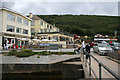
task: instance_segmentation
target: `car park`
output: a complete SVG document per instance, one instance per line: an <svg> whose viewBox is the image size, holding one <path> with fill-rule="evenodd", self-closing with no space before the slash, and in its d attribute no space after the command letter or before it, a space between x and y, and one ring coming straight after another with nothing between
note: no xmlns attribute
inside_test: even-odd
<svg viewBox="0 0 120 80"><path fill-rule="evenodd" d="M113 50L109 44L101 43L97 43L99 44L95 44L95 46L93 48L94 52L95 52L101 55L104 55L108 52L112 52Z"/></svg>

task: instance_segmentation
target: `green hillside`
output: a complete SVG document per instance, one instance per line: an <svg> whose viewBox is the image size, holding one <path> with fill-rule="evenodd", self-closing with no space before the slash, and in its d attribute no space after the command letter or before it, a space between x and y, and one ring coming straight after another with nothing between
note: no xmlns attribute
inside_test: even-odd
<svg viewBox="0 0 120 80"><path fill-rule="evenodd" d="M114 35L114 30L118 30L118 18L115 16L103 16L87 15L37 15L41 18L51 24L55 24L56 26L57 27L61 29L62 31L67 32L73 34L77 34L81 36L87 35L89 36L93 36L95 34L99 33L105 35L105 34L113 36L111 35Z"/></svg>

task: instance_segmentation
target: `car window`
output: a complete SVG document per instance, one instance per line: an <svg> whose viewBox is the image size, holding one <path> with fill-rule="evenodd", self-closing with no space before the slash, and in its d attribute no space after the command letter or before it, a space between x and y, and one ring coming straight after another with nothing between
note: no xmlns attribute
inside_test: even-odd
<svg viewBox="0 0 120 80"><path fill-rule="evenodd" d="M110 44L110 46L114 46L114 44Z"/></svg>
<svg viewBox="0 0 120 80"><path fill-rule="evenodd" d="M116 46L114 47L120 47L120 43L118 43L114 45Z"/></svg>
<svg viewBox="0 0 120 80"><path fill-rule="evenodd" d="M101 44L99 44L98 47L109 47L109 45Z"/></svg>

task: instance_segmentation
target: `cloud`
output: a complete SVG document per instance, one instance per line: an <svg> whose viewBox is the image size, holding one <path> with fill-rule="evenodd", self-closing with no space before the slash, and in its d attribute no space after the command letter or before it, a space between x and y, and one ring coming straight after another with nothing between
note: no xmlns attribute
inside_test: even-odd
<svg viewBox="0 0 120 80"><path fill-rule="evenodd" d="M12 3L8 2L3 4L6 6L7 6L7 7L15 10L18 11L23 14L28 14L30 12L34 13L32 14L45 15L60 14L70 14L77 15L81 14L96 15L107 15L111 16L112 14L112 16L117 15L118 11L117 13L118 7L117 2L20 2L16 1Z"/></svg>
<svg viewBox="0 0 120 80"><path fill-rule="evenodd" d="M0 6L4 6L8 8L13 8L15 4L14 2L4 2L0 3L3 5Z"/></svg>

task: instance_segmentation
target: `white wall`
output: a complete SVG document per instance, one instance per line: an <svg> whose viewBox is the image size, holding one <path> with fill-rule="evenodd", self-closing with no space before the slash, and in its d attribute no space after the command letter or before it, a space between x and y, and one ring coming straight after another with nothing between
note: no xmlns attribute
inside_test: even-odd
<svg viewBox="0 0 120 80"><path fill-rule="evenodd" d="M2 49L2 36L0 36L0 49Z"/></svg>
<svg viewBox="0 0 120 80"><path fill-rule="evenodd" d="M1 35L2 29L2 10L0 10L0 49L2 49L2 35L1 37L2 33Z"/></svg>
<svg viewBox="0 0 120 80"><path fill-rule="evenodd" d="M2 32L6 32L7 25L12 25L12 26L15 26L15 29L16 27L22 28L22 29L27 29L28 30L28 34L24 34L22 33L22 30L20 35L27 36L29 37L31 36L31 22L29 21L29 25L28 26L25 25L17 22L17 20L16 21L10 21L10 20L7 20L7 14L8 14L8 11L3 10L3 29ZM18 33L16 33L16 29L15 32L7 32L7 33L10 33L10 34L18 34ZM16 14L12 13L13 15L16 15L16 17L15 18L17 19L17 16L19 16L19 15L16 15ZM22 17L22 21L23 21L23 19L26 19ZM10 14L11 12L9 12ZM20 16L21 17L21 16Z"/></svg>
<svg viewBox="0 0 120 80"><path fill-rule="evenodd" d="M0 9L0 34L2 30L2 11Z"/></svg>

